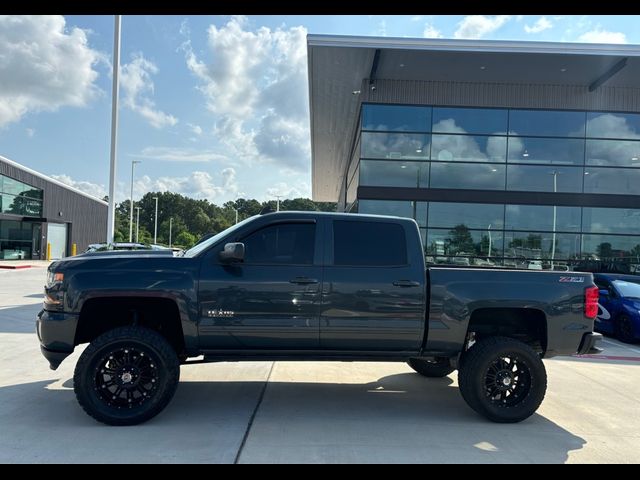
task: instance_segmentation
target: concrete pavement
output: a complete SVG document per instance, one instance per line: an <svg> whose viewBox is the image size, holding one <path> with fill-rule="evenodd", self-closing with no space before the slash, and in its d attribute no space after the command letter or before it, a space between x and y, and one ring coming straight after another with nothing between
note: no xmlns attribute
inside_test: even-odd
<svg viewBox="0 0 640 480"><path fill-rule="evenodd" d="M493 463L577 463L640 462L640 361L640 346L628 346L611 339L605 340L605 354L626 360L566 358L545 361L549 376L549 390L541 409L530 419L517 425L496 425L484 420L467 407L458 392L456 374L443 379L425 379L403 364L354 362L258 362L208 364L183 367L177 395L166 410L147 424L133 427L107 427L86 416L75 401L71 379L80 348L53 373L41 355L34 331L34 318L40 308L45 269L0 272L0 462L209 463L341 462L346 463L412 462Z"/></svg>

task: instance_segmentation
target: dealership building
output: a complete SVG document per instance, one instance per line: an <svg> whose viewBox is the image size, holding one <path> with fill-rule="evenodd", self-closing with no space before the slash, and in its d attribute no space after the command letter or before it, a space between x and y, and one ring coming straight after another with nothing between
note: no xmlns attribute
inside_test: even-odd
<svg viewBox="0 0 640 480"><path fill-rule="evenodd" d="M46 259L48 245L50 245L51 259L59 259L71 254L75 244L78 252L84 251L89 244L102 242L106 239L107 215L108 204L87 194L0 156L0 260L39 259Z"/></svg>
<svg viewBox="0 0 640 480"><path fill-rule="evenodd" d="M626 263L633 271L640 262L640 46L630 45L360 37L313 35L307 36L312 148L312 180L313 200L338 202L339 211L396 215L414 218L420 226L427 262L438 263L565 269L589 261Z"/></svg>

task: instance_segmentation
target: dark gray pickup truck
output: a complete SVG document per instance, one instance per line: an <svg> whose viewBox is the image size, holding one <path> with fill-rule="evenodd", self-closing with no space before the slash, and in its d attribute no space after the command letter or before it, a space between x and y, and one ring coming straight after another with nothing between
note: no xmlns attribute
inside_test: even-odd
<svg viewBox="0 0 640 480"><path fill-rule="evenodd" d="M280 212L251 217L176 257L140 254L82 255L53 263L49 268L43 311L37 317L37 331L44 355L54 370L79 345L88 343L75 368L74 387L79 403L89 415L102 422L115 425L133 425L154 417L169 403L178 385L181 364L249 360L302 360L407 362L416 372L429 377L444 377L457 369L460 392L471 408L495 422L519 422L535 413L546 392L546 372L541 358L594 351L599 334L593 333L599 295L591 274L575 273L446 268L426 268L418 225L412 220L393 217L292 212Z"/></svg>

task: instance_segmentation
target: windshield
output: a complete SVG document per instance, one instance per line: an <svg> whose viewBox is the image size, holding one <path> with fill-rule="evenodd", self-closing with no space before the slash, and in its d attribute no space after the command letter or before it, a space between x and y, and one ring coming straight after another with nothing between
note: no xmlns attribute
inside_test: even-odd
<svg viewBox="0 0 640 480"><path fill-rule="evenodd" d="M196 245L190 249L185 252L182 256L190 258L194 257L206 250L211 246L218 242L222 238L227 235L240 228L251 221L256 217L250 217L242 221L237 224L232 226L227 229L220 232L214 236L201 243Z"/></svg>
<svg viewBox="0 0 640 480"><path fill-rule="evenodd" d="M620 293L622 297L629 298L635 298L640 299L640 284L620 280L616 280L612 282ZM638 281L640 282L640 278Z"/></svg>

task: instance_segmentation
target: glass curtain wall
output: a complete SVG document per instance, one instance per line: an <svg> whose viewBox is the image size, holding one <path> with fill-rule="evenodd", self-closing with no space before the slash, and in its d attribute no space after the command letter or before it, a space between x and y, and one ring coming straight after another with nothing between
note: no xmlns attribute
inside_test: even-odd
<svg viewBox="0 0 640 480"><path fill-rule="evenodd" d="M618 194L640 195L640 115L608 112L593 112L468 108L363 104L359 159L351 162L351 199L355 200L355 176L360 186L563 193ZM486 204L371 200L359 199L358 212L399 215L415 218L420 225L427 260L434 263L456 263L466 265L500 265L534 269L568 270L578 265L594 261L624 264L623 271L633 271L640 266L640 210L627 209L557 206Z"/></svg>
<svg viewBox="0 0 640 480"><path fill-rule="evenodd" d="M0 213L6 215L8 219L12 216L23 217L33 217L37 218L42 216L43 194L42 190L6 176L0 174ZM0 259L5 260L32 259L34 231L39 241L41 224L15 220L1 219L0 224Z"/></svg>

